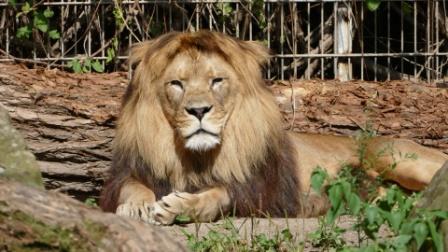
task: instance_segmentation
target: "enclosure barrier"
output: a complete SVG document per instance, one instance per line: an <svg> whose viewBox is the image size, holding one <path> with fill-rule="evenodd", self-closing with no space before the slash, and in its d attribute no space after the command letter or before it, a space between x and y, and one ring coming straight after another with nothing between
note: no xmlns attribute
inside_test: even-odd
<svg viewBox="0 0 448 252"><path fill-rule="evenodd" d="M18 1L4 0L0 5L0 62L15 61L46 66L67 68L77 72L127 70L128 47L136 43L173 30L190 31L205 29L220 31L245 40L259 40L272 50L273 59L266 70L266 77L272 79L304 78L377 80L408 79L415 81L421 80L445 84L448 79L448 21L447 14L448 4L446 0L416 0L412 1L396 0L380 1L380 5L375 5L376 1L308 0L245 0L176 0L166 1L158 0L112 1L108 0L96 1L91 0L83 1L70 0L60 1Z"/></svg>

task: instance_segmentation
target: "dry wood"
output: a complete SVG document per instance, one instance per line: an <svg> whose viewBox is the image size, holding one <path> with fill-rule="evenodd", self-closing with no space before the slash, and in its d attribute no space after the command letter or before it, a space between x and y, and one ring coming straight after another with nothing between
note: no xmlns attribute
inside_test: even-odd
<svg viewBox="0 0 448 252"><path fill-rule="evenodd" d="M115 122L119 109L121 97L127 84L126 73L96 74L73 74L55 70L29 70L16 65L0 65L0 103L8 109L13 120L14 126L22 132L30 148L37 158L44 176L47 188L65 192L82 200L88 197L97 197L104 179L105 173L110 164L111 151ZM278 82L271 87L275 94L286 119L285 127L293 126L294 131L350 135L369 124L380 134L409 138L425 145L438 148L448 154L448 89L437 88L423 84L415 84L405 81L396 81L379 84L356 81L342 84L336 81L317 81L287 83Z"/></svg>

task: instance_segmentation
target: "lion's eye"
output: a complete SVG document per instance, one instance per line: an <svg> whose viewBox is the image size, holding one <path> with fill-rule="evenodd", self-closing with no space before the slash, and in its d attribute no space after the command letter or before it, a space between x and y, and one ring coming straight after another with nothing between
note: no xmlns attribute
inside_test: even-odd
<svg viewBox="0 0 448 252"><path fill-rule="evenodd" d="M212 86L218 84L220 84L223 80L225 78L219 77L218 78L214 78L212 81Z"/></svg>
<svg viewBox="0 0 448 252"><path fill-rule="evenodd" d="M169 82L170 84L170 85L183 90L183 86L181 81L179 80L173 80Z"/></svg>

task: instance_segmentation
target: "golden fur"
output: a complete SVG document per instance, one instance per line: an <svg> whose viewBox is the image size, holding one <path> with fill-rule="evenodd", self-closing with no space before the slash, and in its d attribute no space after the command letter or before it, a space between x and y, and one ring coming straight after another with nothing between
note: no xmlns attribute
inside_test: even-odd
<svg viewBox="0 0 448 252"><path fill-rule="evenodd" d="M288 133L282 130L282 118L272 95L264 85L260 68L269 58L268 51L261 45L255 42L240 41L219 33L202 31L195 33L168 33L156 39L140 44L131 51L131 63L137 64L134 76L125 95L114 144L114 159L110 179L104 188L101 200L102 208L122 215L157 223L171 224L177 214L187 214L199 221L211 220L234 208L239 215L264 214L293 216L303 212L304 206L313 214L322 213L323 204L319 200L304 203L302 194L308 194L310 173L318 165L328 169L330 174L336 174L342 163L351 163L360 167L354 143L351 138ZM419 165L408 163L398 166L396 171L388 172L390 178L411 189L418 189L427 184L435 172L447 158L444 154L420 146L409 141L380 138L369 142L368 150L373 153L383 148L385 143L395 143L400 150L414 151L420 159ZM385 158L378 172L394 160Z"/></svg>

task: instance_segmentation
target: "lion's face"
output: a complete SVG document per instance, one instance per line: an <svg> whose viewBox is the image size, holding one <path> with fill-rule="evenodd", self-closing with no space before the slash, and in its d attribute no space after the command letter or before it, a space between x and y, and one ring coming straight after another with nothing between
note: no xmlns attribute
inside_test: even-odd
<svg viewBox="0 0 448 252"><path fill-rule="evenodd" d="M222 133L234 105L235 95L239 93L237 82L237 75L231 66L217 54L200 52L193 50L189 50L176 55L173 60L166 68L160 80L163 87L159 96L164 111L171 125L175 130L179 139L188 150L195 151L207 151L217 147L222 141Z"/></svg>

